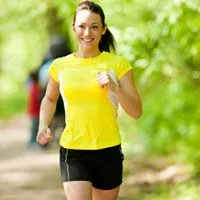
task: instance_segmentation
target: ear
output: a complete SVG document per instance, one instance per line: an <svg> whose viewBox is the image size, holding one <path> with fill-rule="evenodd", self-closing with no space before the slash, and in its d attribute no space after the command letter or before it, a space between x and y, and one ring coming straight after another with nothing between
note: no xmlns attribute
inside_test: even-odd
<svg viewBox="0 0 200 200"><path fill-rule="evenodd" d="M106 24L103 28L102 35L104 35L107 29L107 25Z"/></svg>

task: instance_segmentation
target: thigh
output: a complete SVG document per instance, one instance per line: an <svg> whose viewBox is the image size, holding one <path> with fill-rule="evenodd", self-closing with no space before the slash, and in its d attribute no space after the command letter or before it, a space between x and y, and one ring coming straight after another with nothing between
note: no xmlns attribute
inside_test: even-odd
<svg viewBox="0 0 200 200"><path fill-rule="evenodd" d="M100 150L98 154L96 152L96 158L95 158L89 163L94 163L91 165L92 181L93 187L97 189L104 190L111 190L117 188L121 185L122 181L123 165L123 155L121 151L121 147L119 145L117 146Z"/></svg>
<svg viewBox="0 0 200 200"><path fill-rule="evenodd" d="M93 187L92 190L92 200L105 200L103 199L108 200L117 200L118 195L120 187L115 188L110 190L104 190L98 189Z"/></svg>
<svg viewBox="0 0 200 200"><path fill-rule="evenodd" d="M92 182L92 177L90 171L87 166L87 164L84 159L80 152L80 151L66 149L62 147L60 149L60 167L62 179L63 182L67 182L82 181Z"/></svg>
<svg viewBox="0 0 200 200"><path fill-rule="evenodd" d="M91 182L85 181L72 181L68 182L64 182L63 184L67 200L92 200L92 186Z"/></svg>

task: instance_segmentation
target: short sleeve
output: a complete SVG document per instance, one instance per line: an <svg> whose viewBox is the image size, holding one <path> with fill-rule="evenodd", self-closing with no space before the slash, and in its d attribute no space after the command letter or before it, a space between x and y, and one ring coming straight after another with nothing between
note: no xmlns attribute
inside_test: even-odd
<svg viewBox="0 0 200 200"><path fill-rule="evenodd" d="M133 68L129 62L129 61L123 58L121 58L116 64L115 70L117 75L117 78L118 80L129 71L133 69Z"/></svg>
<svg viewBox="0 0 200 200"><path fill-rule="evenodd" d="M54 81L59 82L58 75L58 69L56 68L58 68L56 64L56 60L54 61L53 62L50 66L48 71L49 75L53 78Z"/></svg>

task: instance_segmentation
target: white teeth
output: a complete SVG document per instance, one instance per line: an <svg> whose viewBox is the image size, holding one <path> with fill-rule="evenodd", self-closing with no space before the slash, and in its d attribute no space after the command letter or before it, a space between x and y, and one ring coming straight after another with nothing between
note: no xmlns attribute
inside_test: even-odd
<svg viewBox="0 0 200 200"><path fill-rule="evenodd" d="M87 42L91 42L93 40L91 39L83 39L83 41Z"/></svg>

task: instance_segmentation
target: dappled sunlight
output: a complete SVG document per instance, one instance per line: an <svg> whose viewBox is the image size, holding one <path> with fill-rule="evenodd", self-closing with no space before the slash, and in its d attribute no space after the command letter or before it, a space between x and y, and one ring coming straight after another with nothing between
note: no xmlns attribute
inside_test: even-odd
<svg viewBox="0 0 200 200"><path fill-rule="evenodd" d="M0 166L0 171L5 171L20 170L35 169L40 168L38 169L52 167L58 166L58 153L50 153L37 151L33 152L29 151L31 152L21 153L20 157L16 157L8 160L4 160L4 161ZM25 166L24 163L27 163Z"/></svg>
<svg viewBox="0 0 200 200"><path fill-rule="evenodd" d="M59 173L58 162L58 153L56 149L51 151L47 149L42 150L40 149L27 149L25 145L27 141L28 131L28 117L24 116L15 117L9 120L4 121L0 121L1 132L0 151L0 158L1 162L0 169L0 199L13 200L17 200L28 199L32 200L36 199L43 200L51 200L55 199L60 200L64 200L64 195L61 180Z"/></svg>
<svg viewBox="0 0 200 200"><path fill-rule="evenodd" d="M143 104L143 114L140 119L134 120L126 115L119 105L119 118L122 141L122 150L125 155L124 166L124 181L121 188L119 200L180 200L199 199L200 152L199 148L200 134L200 125L199 121L200 111L198 100L200 96L199 88L200 82L200 4L199 0L188 1L184 0L156 0L152 1L140 0L95 0L105 9L106 23L116 39L117 45L117 54L127 58L133 67L135 82ZM26 113L28 76L30 71L38 69L48 56L51 36L58 33L64 35L70 50L75 49L72 25L74 9L78 1L71 0L47 1L13 1L2 1L2 7L0 25L2 30L0 34L0 85L1 89L0 106L0 200L65 200L59 169L59 147L57 142L45 149L37 148L26 148L30 132L30 118Z"/></svg>

